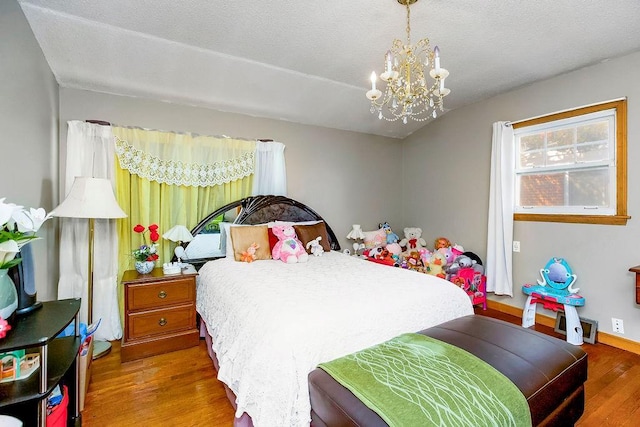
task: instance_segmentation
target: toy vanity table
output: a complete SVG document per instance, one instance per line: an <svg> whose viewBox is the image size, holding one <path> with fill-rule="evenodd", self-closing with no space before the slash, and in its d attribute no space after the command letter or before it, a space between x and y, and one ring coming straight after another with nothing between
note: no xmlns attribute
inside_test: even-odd
<svg viewBox="0 0 640 427"><path fill-rule="evenodd" d="M567 342L574 345L583 345L583 329L575 307L585 305L585 299L577 293L578 289L573 289L577 276L573 274L571 269L563 258L552 258L540 272L542 280L538 280L537 285L527 284L522 286L523 292L528 295L523 312L522 326L526 328L535 325L535 316L537 304L542 303L544 308L555 311L563 310L566 318L566 324Z"/></svg>

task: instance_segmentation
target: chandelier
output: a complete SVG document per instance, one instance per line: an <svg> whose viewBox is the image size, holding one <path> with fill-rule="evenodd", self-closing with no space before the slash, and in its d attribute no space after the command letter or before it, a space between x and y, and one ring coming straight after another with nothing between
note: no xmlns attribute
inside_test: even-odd
<svg viewBox="0 0 640 427"><path fill-rule="evenodd" d="M443 104L443 97L449 94L450 90L444 86L445 78L449 75L448 71L440 66L439 48L437 46L431 51L429 40L425 37L412 46L410 35L410 5L418 0L397 0L400 4L405 5L407 10L406 43L398 39L394 40L392 48L385 53L385 69L379 78L387 83L383 93L375 87L377 78L375 71L371 75L371 89L365 94L371 102L371 113L378 113L378 118L393 121L400 119L406 124L409 118L419 122L438 117L436 110L444 111Z"/></svg>

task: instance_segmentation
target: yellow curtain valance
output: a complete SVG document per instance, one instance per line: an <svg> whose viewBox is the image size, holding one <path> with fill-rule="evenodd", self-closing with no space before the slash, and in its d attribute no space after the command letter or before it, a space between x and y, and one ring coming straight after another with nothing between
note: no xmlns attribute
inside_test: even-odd
<svg viewBox="0 0 640 427"><path fill-rule="evenodd" d="M112 126L115 143L115 151L121 168L148 180L166 184L205 187L225 184L254 174L256 142L252 141L221 137L208 136L143 129Z"/></svg>

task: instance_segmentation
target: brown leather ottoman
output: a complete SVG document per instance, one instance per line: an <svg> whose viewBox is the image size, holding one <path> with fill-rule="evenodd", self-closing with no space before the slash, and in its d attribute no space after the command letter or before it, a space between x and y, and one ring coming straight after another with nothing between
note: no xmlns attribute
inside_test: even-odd
<svg viewBox="0 0 640 427"><path fill-rule="evenodd" d="M527 399L531 412L533 425L558 426L571 426L580 418L584 409L584 383L587 378L587 355L581 348L552 337L502 321L478 315L472 315L453 320L420 332L426 335L457 346L475 355L491 365L510 379L522 392ZM309 382L312 413L312 427L358 426L387 426L382 419L324 371L318 368L309 374Z"/></svg>

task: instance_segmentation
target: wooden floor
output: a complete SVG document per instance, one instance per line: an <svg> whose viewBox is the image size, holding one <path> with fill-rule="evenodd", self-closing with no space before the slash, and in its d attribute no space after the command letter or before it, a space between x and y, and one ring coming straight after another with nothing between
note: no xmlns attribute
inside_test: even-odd
<svg viewBox="0 0 640 427"><path fill-rule="evenodd" d="M93 362L92 378L83 413L83 427L121 426L231 426L234 414L223 387L216 379L211 361L207 356L205 343L201 341L198 347L120 364L120 345L116 341L110 354ZM584 344L583 349L588 353L589 371L586 386L586 398L585 413L576 426L617 426L634 427L640 425L640 356L602 344ZM477 314L485 314L515 323L520 323L520 319L491 310L483 313L480 309ZM536 326L537 330L554 336L553 330L542 326Z"/></svg>

